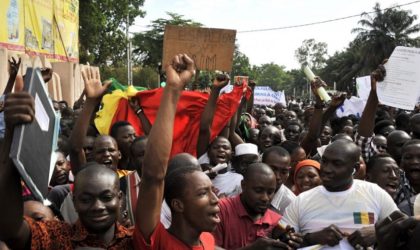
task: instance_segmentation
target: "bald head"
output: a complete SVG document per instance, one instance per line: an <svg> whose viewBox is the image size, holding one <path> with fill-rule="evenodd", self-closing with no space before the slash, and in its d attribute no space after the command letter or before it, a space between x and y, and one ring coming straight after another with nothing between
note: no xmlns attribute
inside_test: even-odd
<svg viewBox="0 0 420 250"><path fill-rule="evenodd" d="M387 151L397 162L399 165L401 158L401 153L402 147L405 143L411 139L410 135L404 131L400 130L396 130L392 132L387 136Z"/></svg>
<svg viewBox="0 0 420 250"><path fill-rule="evenodd" d="M329 145L327 147L324 153L328 152L333 154L337 154L340 151L341 155L346 161L349 160L352 162L359 162L359 160L361 155L361 151L359 147L353 142L346 139L338 139L333 142Z"/></svg>
<svg viewBox="0 0 420 250"><path fill-rule="evenodd" d="M244 181L246 181L253 177L260 175L271 176L275 179L275 175L273 171L267 164L263 163L254 163L249 165L245 173L244 174Z"/></svg>
<svg viewBox="0 0 420 250"><path fill-rule="evenodd" d="M167 175L171 172L177 169L182 168L195 168L199 170L201 170L200 164L196 158L190 154L186 153L180 153L171 158L169 162L168 167Z"/></svg>
<svg viewBox="0 0 420 250"><path fill-rule="evenodd" d="M74 185L74 193L81 192L86 183L103 182L114 182L115 187L119 189L119 180L118 176L115 171L109 168L104 165L96 163L90 163L76 174Z"/></svg>

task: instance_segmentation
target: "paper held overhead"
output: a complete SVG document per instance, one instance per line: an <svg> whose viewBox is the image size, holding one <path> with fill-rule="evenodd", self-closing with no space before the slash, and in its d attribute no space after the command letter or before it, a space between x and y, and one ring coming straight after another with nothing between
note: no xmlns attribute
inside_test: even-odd
<svg viewBox="0 0 420 250"><path fill-rule="evenodd" d="M420 92L420 72L419 68L420 62L420 48L414 48L398 46L394 50L387 63L384 65L386 70L386 76L383 82L379 82L377 85L377 92L380 103L397 108L408 110L413 110L418 101L418 99Z"/></svg>
<svg viewBox="0 0 420 250"><path fill-rule="evenodd" d="M186 27L167 25L165 28L163 50L163 69L165 69L167 65L171 63L171 59L178 54L186 54L192 58L196 65L197 69L213 71L218 70L228 72L230 72L232 68L233 55L235 46L236 30L190 27Z"/></svg>

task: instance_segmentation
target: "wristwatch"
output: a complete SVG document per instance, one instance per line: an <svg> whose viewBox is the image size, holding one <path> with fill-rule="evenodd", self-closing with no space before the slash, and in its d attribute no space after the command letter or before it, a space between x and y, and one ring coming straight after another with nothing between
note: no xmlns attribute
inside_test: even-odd
<svg viewBox="0 0 420 250"><path fill-rule="evenodd" d="M4 101L0 101L0 113L3 112L4 108Z"/></svg>

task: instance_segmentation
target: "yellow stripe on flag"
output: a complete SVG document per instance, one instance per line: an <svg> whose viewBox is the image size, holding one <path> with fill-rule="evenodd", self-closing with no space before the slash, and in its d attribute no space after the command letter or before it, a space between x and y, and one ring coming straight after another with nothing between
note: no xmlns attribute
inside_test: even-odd
<svg viewBox="0 0 420 250"><path fill-rule="evenodd" d="M370 224L369 221L369 216L367 212L361 212L361 224L367 225L365 224Z"/></svg>
<svg viewBox="0 0 420 250"><path fill-rule="evenodd" d="M128 99L128 96L126 92L118 89L114 90L111 94L107 94L103 97L102 101L103 105L103 108L96 113L96 117L94 121L97 129L101 135L107 135L109 134L109 130L111 126L112 121L119 104L120 99L123 98Z"/></svg>

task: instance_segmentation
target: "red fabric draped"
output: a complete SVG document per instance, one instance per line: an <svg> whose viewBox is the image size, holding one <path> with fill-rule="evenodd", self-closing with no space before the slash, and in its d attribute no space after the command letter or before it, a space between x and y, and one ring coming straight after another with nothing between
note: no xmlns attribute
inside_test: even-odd
<svg viewBox="0 0 420 250"><path fill-rule="evenodd" d="M204 93L189 91L183 91L178 103L174 126L174 132L171 156L179 153L186 152L196 156L196 151L201 115L208 100L209 95ZM231 92L226 94L222 94L218 99L211 130L211 141L220 133L237 110L243 93L244 85L240 86L235 86ZM137 97L145 115L152 125L154 123L161 100L163 88L138 92ZM129 105L128 100L121 99L118 107L113 119L112 124L122 120L130 122L135 128L138 135L144 134L139 119Z"/></svg>

